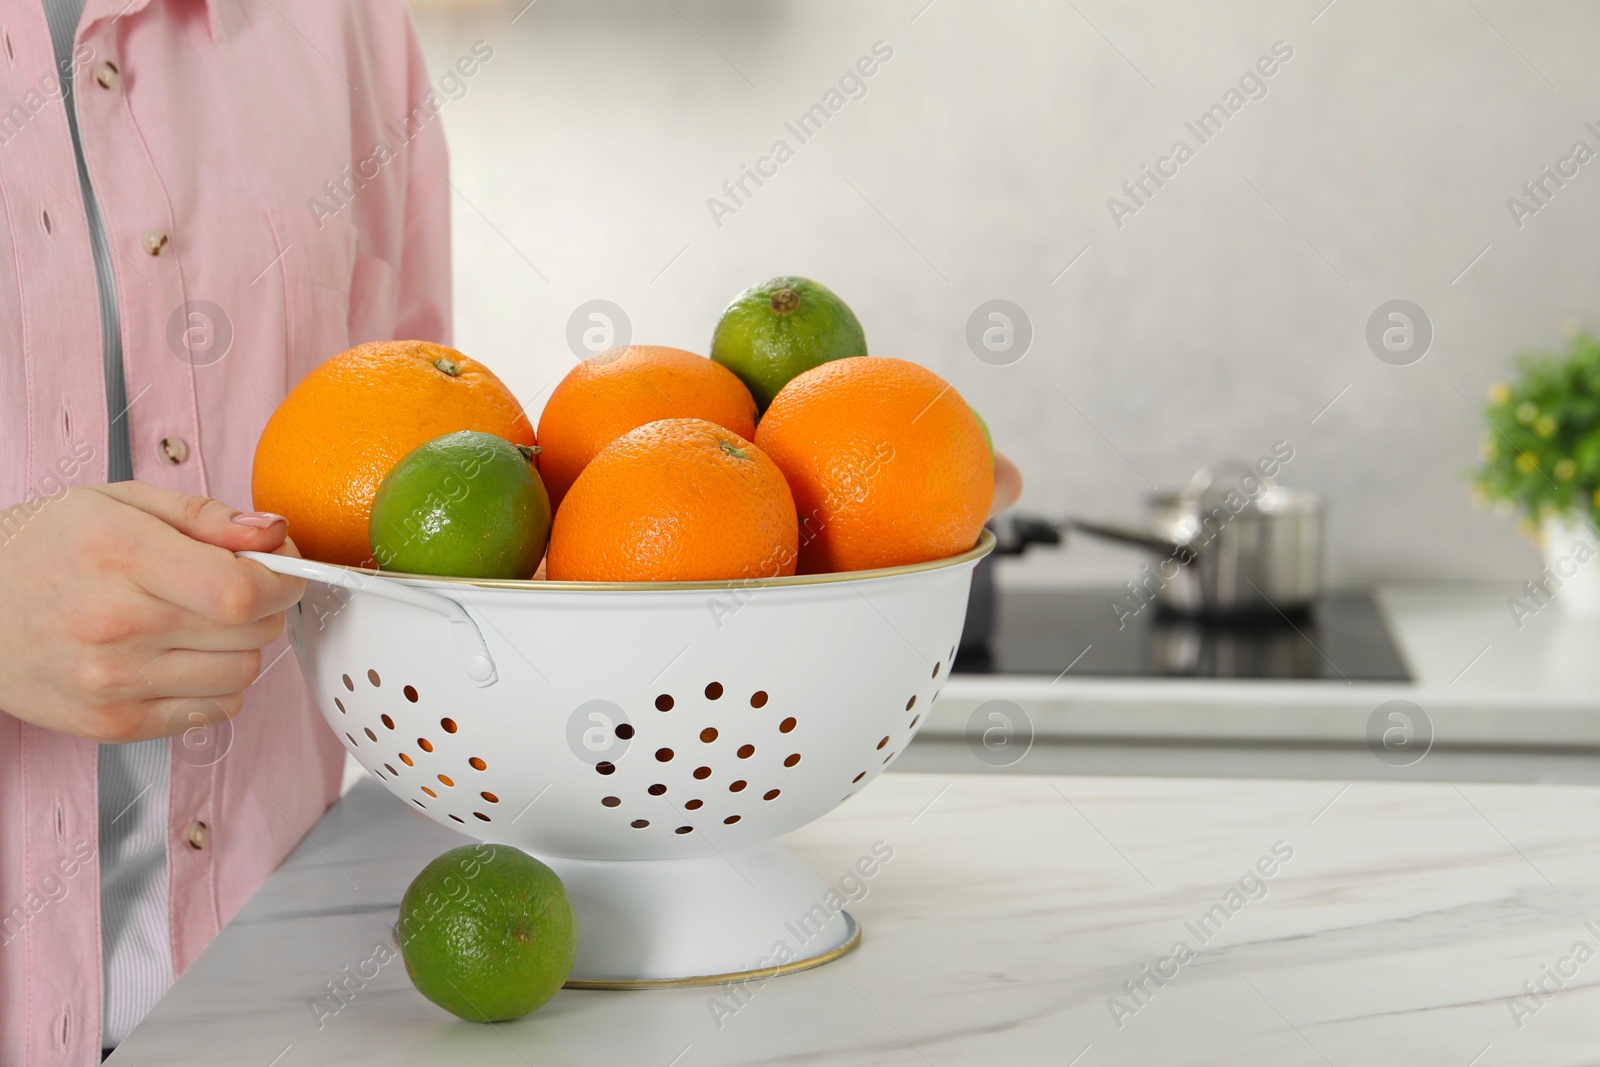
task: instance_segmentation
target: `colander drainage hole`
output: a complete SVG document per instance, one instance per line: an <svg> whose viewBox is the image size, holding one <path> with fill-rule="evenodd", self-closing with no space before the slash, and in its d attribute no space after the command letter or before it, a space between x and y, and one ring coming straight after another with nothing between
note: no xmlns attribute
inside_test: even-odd
<svg viewBox="0 0 1600 1067"><path fill-rule="evenodd" d="M683 806L688 810L697 810L703 806L703 801L699 799L691 799Z"/></svg>
<svg viewBox="0 0 1600 1067"><path fill-rule="evenodd" d="M482 821L487 822L492 821L488 815L480 812L473 812L474 816Z"/></svg>
<svg viewBox="0 0 1600 1067"><path fill-rule="evenodd" d="M411 797L412 803L416 804L420 808L424 808L427 806L421 802L421 801Z"/></svg>
<svg viewBox="0 0 1600 1067"><path fill-rule="evenodd" d="M670 762L673 758L674 754L672 749L666 747L656 750L655 757L659 762Z"/></svg>
<svg viewBox="0 0 1600 1067"><path fill-rule="evenodd" d="M905 710L910 711L914 707L917 697L913 694L908 700L905 707Z"/></svg>
<svg viewBox="0 0 1600 1067"><path fill-rule="evenodd" d="M403 693L405 697L409 702L414 703L418 702L419 695L415 687L408 684L403 689Z"/></svg>
<svg viewBox="0 0 1600 1067"><path fill-rule="evenodd" d="M743 780L738 780L730 784L729 788L730 792L741 792L747 787L748 783Z"/></svg>
<svg viewBox="0 0 1600 1067"><path fill-rule="evenodd" d="M698 780L703 780L709 777L712 772L711 768L707 766L702 766L695 769L693 773L693 777Z"/></svg>
<svg viewBox="0 0 1600 1067"><path fill-rule="evenodd" d="M881 751L887 744L890 739L886 734L877 744L876 748Z"/></svg>
<svg viewBox="0 0 1600 1067"><path fill-rule="evenodd" d="M705 743L712 743L718 738L718 731L713 727L707 727L700 732L700 740Z"/></svg>
<svg viewBox="0 0 1600 1067"><path fill-rule="evenodd" d="M458 731L458 727L453 719L447 717L440 720L441 727L449 734L454 734Z"/></svg>
<svg viewBox="0 0 1600 1067"><path fill-rule="evenodd" d="M417 742L419 747L425 752L429 752L430 753L434 751L434 747L428 739L419 737Z"/></svg>
<svg viewBox="0 0 1600 1067"><path fill-rule="evenodd" d="M666 712L670 711L674 706L674 701L673 697L667 694L660 694L655 701L655 706L659 711Z"/></svg>
<svg viewBox="0 0 1600 1067"><path fill-rule="evenodd" d="M677 828L676 827L675 834L682 835L692 832L693 828L694 827L685 825Z"/></svg>
<svg viewBox="0 0 1600 1067"><path fill-rule="evenodd" d="M479 757L473 756L468 761L470 766L475 770L482 771L486 770L486 762Z"/></svg>
<svg viewBox="0 0 1600 1067"><path fill-rule="evenodd" d="M651 796L661 796L667 792L667 787L663 784L658 783L650 786L647 791Z"/></svg>
<svg viewBox="0 0 1600 1067"><path fill-rule="evenodd" d="M786 734L793 731L798 723L794 717L788 717L781 722L779 726L779 731Z"/></svg>
<svg viewBox="0 0 1600 1067"><path fill-rule="evenodd" d="M357 745L355 738L351 734L347 732L346 735L347 738L350 742L353 747Z"/></svg>
<svg viewBox="0 0 1600 1067"><path fill-rule="evenodd" d="M620 723L615 727L614 732L616 737L622 740L629 740L634 736L635 731L631 724L625 723Z"/></svg>
<svg viewBox="0 0 1600 1067"><path fill-rule="evenodd" d="M398 772L391 764L385 763L384 766L387 771L392 775L398 777Z"/></svg>
<svg viewBox="0 0 1600 1067"><path fill-rule="evenodd" d="M422 786L420 791L433 798L437 798L437 793L431 788L427 786Z"/></svg>
<svg viewBox="0 0 1600 1067"><path fill-rule="evenodd" d="M609 775L614 773L616 769L614 764L609 761L602 761L596 764L595 768L597 772L603 775Z"/></svg>
<svg viewBox="0 0 1600 1067"><path fill-rule="evenodd" d="M739 822L742 816L737 815L730 815L723 820L724 824L728 825L732 825Z"/></svg>
<svg viewBox="0 0 1600 1067"><path fill-rule="evenodd" d="M607 796L602 799L601 803L605 806L610 807L615 807L620 806L621 802L620 798L615 796Z"/></svg>
<svg viewBox="0 0 1600 1067"><path fill-rule="evenodd" d="M375 741L377 740L376 734L372 731L370 727L365 727L364 732L369 738L370 740Z"/></svg>
<svg viewBox="0 0 1600 1067"><path fill-rule="evenodd" d="M348 674L345 674L341 676L342 678L342 682L348 691L354 692L354 685L352 680Z"/></svg>
<svg viewBox="0 0 1600 1067"><path fill-rule="evenodd" d="M408 754L401 752L398 757L402 763L409 767L413 767L415 762L407 755Z"/></svg>
<svg viewBox="0 0 1600 1067"><path fill-rule="evenodd" d="M914 729L920 721L920 714L913 718L910 724L910 728Z"/></svg>
<svg viewBox="0 0 1600 1067"><path fill-rule="evenodd" d="M336 697L334 702L337 708L342 714L347 713L346 709L342 702L343 701Z"/></svg>
<svg viewBox="0 0 1600 1067"><path fill-rule="evenodd" d="M751 696L750 701L751 706L758 709L763 707L767 704L769 697L765 691L757 691Z"/></svg>
<svg viewBox="0 0 1600 1067"><path fill-rule="evenodd" d="M755 747L751 744L745 744L738 749L736 755L741 759L748 759L755 753Z"/></svg>
<svg viewBox="0 0 1600 1067"><path fill-rule="evenodd" d="M775 788L768 791L762 796L765 801L770 801L775 799L779 796L781 791Z"/></svg>
<svg viewBox="0 0 1600 1067"><path fill-rule="evenodd" d="M371 685L375 687L381 686L381 680L375 669L369 669L367 672L367 677Z"/></svg>
<svg viewBox="0 0 1600 1067"><path fill-rule="evenodd" d="M798 764L801 760L801 754L797 753L794 753L785 758L784 763L785 767L792 767Z"/></svg>
<svg viewBox="0 0 1600 1067"><path fill-rule="evenodd" d="M438 774L437 777L440 783L448 787L453 787L454 783L451 778L443 774Z"/></svg>
<svg viewBox="0 0 1600 1067"><path fill-rule="evenodd" d="M935 662L931 676L933 678L937 678L943 663L939 662Z"/></svg>
<svg viewBox="0 0 1600 1067"><path fill-rule="evenodd" d="M644 819L636 819L631 822L631 826L634 828L641 829L645 828L649 826L649 821Z"/></svg>
<svg viewBox="0 0 1600 1067"><path fill-rule="evenodd" d="M883 762L885 765L893 759L896 753L892 751L884 758Z"/></svg>
<svg viewBox="0 0 1600 1067"><path fill-rule="evenodd" d="M500 803L497 795L488 791L484 791L479 794L484 800L492 804Z"/></svg>
<svg viewBox="0 0 1600 1067"><path fill-rule="evenodd" d="M464 820L452 813L449 814L449 818L459 823L464 823Z"/></svg>
<svg viewBox="0 0 1600 1067"><path fill-rule="evenodd" d="M852 784L858 783L865 777L867 772L863 771L864 772L859 773L856 777L852 779Z"/></svg>
<svg viewBox="0 0 1600 1067"><path fill-rule="evenodd" d="M387 729L392 730L396 728L393 720L387 713L380 715L380 719Z"/></svg>
<svg viewBox="0 0 1600 1067"><path fill-rule="evenodd" d="M724 692L724 688L720 682L713 681L707 685L704 692L707 699L712 700L720 699Z"/></svg>

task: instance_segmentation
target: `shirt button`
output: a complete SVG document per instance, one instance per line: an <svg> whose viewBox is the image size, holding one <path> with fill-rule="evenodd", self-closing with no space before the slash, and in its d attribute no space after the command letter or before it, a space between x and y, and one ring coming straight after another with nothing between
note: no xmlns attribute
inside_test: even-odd
<svg viewBox="0 0 1600 1067"><path fill-rule="evenodd" d="M202 821L194 821L188 828L186 834L186 841L192 849L202 850L208 845L209 831L207 824Z"/></svg>
<svg viewBox="0 0 1600 1067"><path fill-rule="evenodd" d="M182 439L177 437L165 437L159 442L158 451L163 461L171 465L179 465L187 459L189 452L188 444Z"/></svg>
<svg viewBox="0 0 1600 1067"><path fill-rule="evenodd" d="M152 229L146 232L142 239L142 246L147 253L152 256L159 256L167 245L169 241L168 235L164 231Z"/></svg>
<svg viewBox="0 0 1600 1067"><path fill-rule="evenodd" d="M94 75L95 80L103 89L112 90L117 88L120 82L120 73L118 67L110 61L104 61L95 68Z"/></svg>

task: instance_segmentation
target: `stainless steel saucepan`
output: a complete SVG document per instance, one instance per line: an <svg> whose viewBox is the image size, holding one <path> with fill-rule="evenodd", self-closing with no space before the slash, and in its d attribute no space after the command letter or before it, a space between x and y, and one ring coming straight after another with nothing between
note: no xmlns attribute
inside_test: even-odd
<svg viewBox="0 0 1600 1067"><path fill-rule="evenodd" d="M1181 615L1214 615L1291 614L1307 609L1321 593L1323 580L1324 506L1319 495L1278 485L1258 467L1237 460L1199 470L1182 490L1152 493L1147 499L1148 526L1142 529L1072 518L1060 522L1018 517L1000 530L1000 553L1015 554L1031 543L1059 543L1066 529L1142 548L1153 555L1132 585L1135 597Z"/></svg>
<svg viewBox="0 0 1600 1067"><path fill-rule="evenodd" d="M1083 533L1145 548L1156 554L1134 584L1136 595L1153 598L1167 609L1183 614L1227 614L1290 613L1308 608L1322 591L1324 506L1317 494L1279 486L1256 467L1237 460L1199 470L1182 490L1155 493L1147 498L1148 530L1136 530L1070 518L1065 525Z"/></svg>

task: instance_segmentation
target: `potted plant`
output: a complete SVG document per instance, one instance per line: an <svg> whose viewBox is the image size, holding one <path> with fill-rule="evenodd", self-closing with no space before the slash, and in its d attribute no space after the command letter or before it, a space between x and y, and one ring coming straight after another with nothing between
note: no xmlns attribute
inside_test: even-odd
<svg viewBox="0 0 1600 1067"><path fill-rule="evenodd" d="M1540 576L1524 584L1524 599L1531 612L1556 601L1569 613L1587 617L1600 617L1600 560L1596 560L1596 519L1600 514L1600 341L1574 324L1564 329L1567 340L1565 353L1533 352L1517 356L1518 375L1514 381L1490 386L1482 465L1474 475L1480 497L1525 513L1519 527L1544 549L1545 567Z"/></svg>

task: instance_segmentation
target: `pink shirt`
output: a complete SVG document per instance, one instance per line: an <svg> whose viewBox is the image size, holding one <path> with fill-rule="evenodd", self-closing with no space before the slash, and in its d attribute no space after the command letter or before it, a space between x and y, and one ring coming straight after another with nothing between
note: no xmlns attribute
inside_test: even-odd
<svg viewBox="0 0 1600 1067"><path fill-rule="evenodd" d="M402 0L88 0L78 36L77 107L85 156L113 251L136 479L249 507L253 446L274 405L313 365L355 343L388 336L449 340L448 172L438 107ZM0 507L104 479L108 430L93 260L47 23L38 3L6 3L0 14ZM100 950L95 745L0 715L0 1065L99 1063ZM167 843L172 970L181 973L336 797L343 753L313 707L293 655L285 655L252 687L225 757L208 765L174 745L169 777Z"/></svg>

